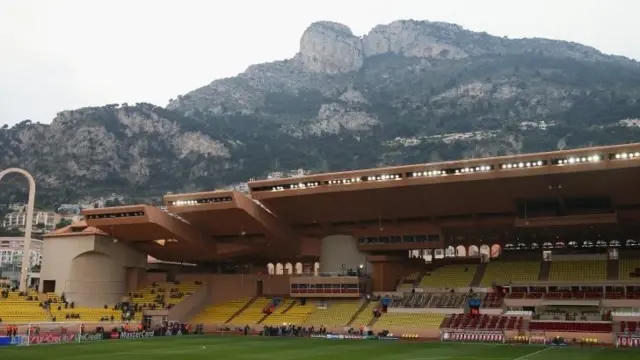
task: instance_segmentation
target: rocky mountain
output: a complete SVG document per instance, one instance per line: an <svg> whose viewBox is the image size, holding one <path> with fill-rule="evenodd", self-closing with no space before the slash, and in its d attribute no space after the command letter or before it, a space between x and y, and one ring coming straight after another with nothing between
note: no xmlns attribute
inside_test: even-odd
<svg viewBox="0 0 640 360"><path fill-rule="evenodd" d="M453 24L406 20L378 26L362 37L355 36L347 26L330 22L313 23L302 35L299 52L289 59L251 66L236 77L222 79L171 100L166 108L145 104L118 104L60 112L49 126L26 121L0 131L0 168L22 166L34 173L40 186L39 201L47 203L117 192L148 200L170 191L206 190L265 176L270 171L305 168L316 172L508 154L640 141L640 63L623 57L607 55L581 44L542 39L508 39L470 31ZM16 194L4 190L4 197Z"/></svg>

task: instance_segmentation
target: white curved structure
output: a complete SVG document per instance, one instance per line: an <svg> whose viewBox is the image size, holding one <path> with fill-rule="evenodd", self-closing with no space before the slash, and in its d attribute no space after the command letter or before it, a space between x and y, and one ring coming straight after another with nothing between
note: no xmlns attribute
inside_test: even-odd
<svg viewBox="0 0 640 360"><path fill-rule="evenodd" d="M29 193L26 218L24 243L23 256L20 276L19 291L26 291L27 287L27 276L29 271L31 243L31 237L35 199L35 192L36 190L35 181L32 175L25 170L18 168L10 168L0 172L0 181L6 174L13 173L17 173L22 175L27 178L29 185Z"/></svg>

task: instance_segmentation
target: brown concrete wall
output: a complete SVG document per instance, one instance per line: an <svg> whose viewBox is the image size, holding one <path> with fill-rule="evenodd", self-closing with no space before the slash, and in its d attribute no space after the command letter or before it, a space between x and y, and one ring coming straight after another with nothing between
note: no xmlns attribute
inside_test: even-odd
<svg viewBox="0 0 640 360"><path fill-rule="evenodd" d="M155 282L159 283L164 282L166 281L167 275L166 277L167 274L163 272L156 272L152 273L146 272L144 278L142 282L141 281L142 287L148 286Z"/></svg>
<svg viewBox="0 0 640 360"><path fill-rule="evenodd" d="M307 237L303 237L300 241L300 256L307 257L320 258L321 252L321 241L319 238Z"/></svg>
<svg viewBox="0 0 640 360"><path fill-rule="evenodd" d="M201 281L209 285L211 303L219 303L245 297L253 297L257 295L257 280L262 278L263 295L268 296L281 296L290 294L290 275L245 274L183 274L177 275L177 279L184 282L191 281Z"/></svg>
<svg viewBox="0 0 640 360"><path fill-rule="evenodd" d="M377 262L372 264L373 269L372 278L372 283L373 291L395 291L399 280L408 273L406 268L402 263L394 262Z"/></svg>
<svg viewBox="0 0 640 360"><path fill-rule="evenodd" d="M185 299L171 308L168 313L168 320L184 322L192 318L196 314L200 312L205 306L211 302L211 293L210 289L211 285L205 284L204 286L194 293L189 296Z"/></svg>
<svg viewBox="0 0 640 360"><path fill-rule="evenodd" d="M421 271L424 267L424 263L414 261L410 261L410 259L406 259L402 261L388 261L372 262L372 283L373 291L395 291L400 280L411 273Z"/></svg>

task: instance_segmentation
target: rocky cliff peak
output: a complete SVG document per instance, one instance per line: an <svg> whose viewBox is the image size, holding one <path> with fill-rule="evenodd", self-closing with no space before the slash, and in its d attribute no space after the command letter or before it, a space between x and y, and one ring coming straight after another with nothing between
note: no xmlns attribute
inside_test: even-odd
<svg viewBox="0 0 640 360"><path fill-rule="evenodd" d="M300 47L299 56L305 68L310 71L317 72L322 72L331 74L356 71L362 66L364 59L363 45L360 38L356 37L352 32L350 28L345 25L333 22L322 21L311 24L303 34L300 41Z"/></svg>

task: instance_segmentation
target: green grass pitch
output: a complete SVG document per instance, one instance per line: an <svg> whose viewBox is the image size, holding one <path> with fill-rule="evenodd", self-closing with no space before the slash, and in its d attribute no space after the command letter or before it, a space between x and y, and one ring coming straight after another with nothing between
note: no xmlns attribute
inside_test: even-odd
<svg viewBox="0 0 640 360"><path fill-rule="evenodd" d="M38 345L26 347L8 347L0 348L0 359L23 360L84 360L151 360L161 359L198 360L202 359L285 360L311 359L328 360L499 360L640 360L640 349L591 348L569 347L546 347L530 345L479 344L467 343L413 342L366 340L334 340L299 338L212 336L187 336L158 338L138 340L109 340L63 345Z"/></svg>

